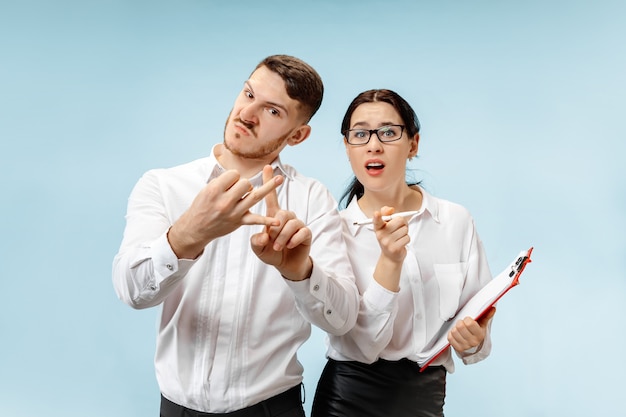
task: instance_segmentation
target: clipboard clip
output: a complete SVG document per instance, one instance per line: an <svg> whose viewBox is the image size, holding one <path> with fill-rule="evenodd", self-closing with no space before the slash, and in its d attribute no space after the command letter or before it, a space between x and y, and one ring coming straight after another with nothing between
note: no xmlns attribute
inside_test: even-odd
<svg viewBox="0 0 626 417"><path fill-rule="evenodd" d="M516 285L519 284L519 277L527 264L532 262L530 258L532 252L535 247L531 247L525 254L521 254L516 261L511 267L511 272L509 273L509 277L515 277L513 280L512 285Z"/></svg>

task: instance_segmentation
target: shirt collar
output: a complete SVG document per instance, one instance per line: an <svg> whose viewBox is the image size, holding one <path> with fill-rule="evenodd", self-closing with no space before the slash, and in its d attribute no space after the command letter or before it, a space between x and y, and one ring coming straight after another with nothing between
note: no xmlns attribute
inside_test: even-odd
<svg viewBox="0 0 626 417"><path fill-rule="evenodd" d="M419 212L425 211L429 213L435 222L440 223L439 212L439 207L438 200L418 185L414 185L419 189L422 194L422 207Z"/></svg>
<svg viewBox="0 0 626 417"><path fill-rule="evenodd" d="M354 222L367 220L367 218L358 205L357 198L354 196L342 214L347 223L348 229L354 237L362 228L373 229L372 224L362 225L355 225ZM437 199L425 191L422 187L415 185L414 187L418 188L422 195L422 204L419 212L410 218L409 222L414 221L428 212L435 222L439 223L439 205Z"/></svg>
<svg viewBox="0 0 626 417"><path fill-rule="evenodd" d="M208 182L222 174L226 170L219 162L215 153L221 153L223 148L223 144L217 144L213 146L205 173ZM274 175L280 174L287 179L294 180L283 165L279 157L277 157L270 165L272 166ZM260 170L259 172L249 179L249 180L253 186L260 186L262 183L262 173Z"/></svg>

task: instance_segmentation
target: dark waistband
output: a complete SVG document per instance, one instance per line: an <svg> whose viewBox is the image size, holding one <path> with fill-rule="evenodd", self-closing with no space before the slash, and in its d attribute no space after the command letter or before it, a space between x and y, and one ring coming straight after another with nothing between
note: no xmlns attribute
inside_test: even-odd
<svg viewBox="0 0 626 417"><path fill-rule="evenodd" d="M339 366L343 366L357 368L370 369L385 372L389 372L393 374L401 370L405 370L409 372L422 373L433 372L437 372L445 369L444 365L430 366L423 370L421 368L417 363L406 358L398 360L386 360L381 358L371 364L367 364L356 361L340 361L329 358L329 361L335 363Z"/></svg>
<svg viewBox="0 0 626 417"><path fill-rule="evenodd" d="M243 409L226 413L208 413L192 410L174 403L161 395L161 414L165 416L172 416L181 415L183 410L189 415L196 417L255 417L261 415L265 415L266 410L268 415L275 415L302 405L301 396L301 385L297 385L286 391L275 396Z"/></svg>

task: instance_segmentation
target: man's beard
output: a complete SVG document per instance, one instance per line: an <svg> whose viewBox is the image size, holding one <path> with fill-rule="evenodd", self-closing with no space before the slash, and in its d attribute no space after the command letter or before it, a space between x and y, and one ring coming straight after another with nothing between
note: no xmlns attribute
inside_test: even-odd
<svg viewBox="0 0 626 417"><path fill-rule="evenodd" d="M241 150L229 145L226 133L227 128L230 118L230 113L226 122L224 133L224 145L227 150L238 157L249 159L260 159L274 152L282 146L287 138L292 132L288 132L284 135L265 144L262 148L249 151ZM240 123L250 130L255 140L258 140L254 127L236 117L233 121L234 122ZM237 139L241 138L241 134L236 132L234 134Z"/></svg>

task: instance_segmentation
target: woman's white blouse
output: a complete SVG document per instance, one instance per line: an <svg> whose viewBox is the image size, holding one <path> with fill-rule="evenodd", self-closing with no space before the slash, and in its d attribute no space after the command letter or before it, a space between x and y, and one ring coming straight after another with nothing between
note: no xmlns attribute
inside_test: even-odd
<svg viewBox="0 0 626 417"><path fill-rule="evenodd" d="M395 293L384 288L374 280L373 273L380 254L380 247L371 225L353 225L355 221L367 219L354 198L341 214L343 221L343 231L360 295L360 308L356 326L344 336L329 335L328 356L336 360L353 360L371 364L378 359L397 360L404 358L417 361L417 356L437 333L442 325L456 313L464 303L492 279L484 250L470 213L460 205L434 197L419 187L424 199L420 211L408 219L410 240L402 269L399 292ZM487 357L491 349L489 330L486 339L478 350L465 352L459 355L466 364L477 362ZM444 365L449 372L454 372L454 363L449 349L430 365Z"/></svg>

